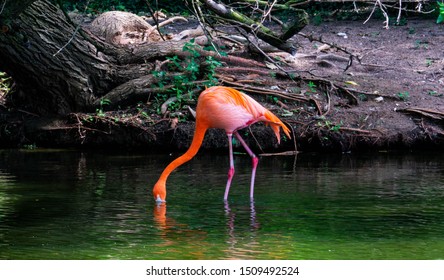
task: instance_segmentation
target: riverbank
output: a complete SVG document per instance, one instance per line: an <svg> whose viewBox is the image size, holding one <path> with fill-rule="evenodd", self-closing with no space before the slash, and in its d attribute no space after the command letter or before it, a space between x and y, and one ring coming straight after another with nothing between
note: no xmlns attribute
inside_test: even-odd
<svg viewBox="0 0 444 280"><path fill-rule="evenodd" d="M404 26L392 26L389 30L383 29L381 21L375 19L364 25L360 22L326 22L318 26L310 25L305 28L302 35L293 38L300 46L297 54L293 59L285 58L285 69L293 69L301 78L298 84L281 83L278 76L263 81L264 87L288 93L293 87L300 86L297 94L315 101L312 105L289 101L284 98L267 98L251 94L268 108L280 116L293 131L294 139L284 139L278 146L270 129L258 124L242 131L247 141L258 153L292 151L345 152L365 150L403 150L444 149L444 50L444 29L430 20L408 20ZM4 107L0 108L0 146L5 147L71 147L90 148L95 147L127 149L172 150L185 150L191 141L194 129L194 123L188 110L184 108L181 113L183 117L160 116L152 103L141 104L140 108L89 114L85 113L53 117L42 117L29 112ZM210 130L205 139L202 149L225 149L228 145L223 131ZM344 87L340 94L331 94L326 80ZM314 83L304 90L303 78L325 82L323 86L318 86ZM329 42L330 46L307 39L306 34L321 38L325 42ZM348 66L350 54L360 59ZM238 81L256 78L252 74L248 77L235 77ZM178 26L171 26L171 31L179 31Z"/></svg>

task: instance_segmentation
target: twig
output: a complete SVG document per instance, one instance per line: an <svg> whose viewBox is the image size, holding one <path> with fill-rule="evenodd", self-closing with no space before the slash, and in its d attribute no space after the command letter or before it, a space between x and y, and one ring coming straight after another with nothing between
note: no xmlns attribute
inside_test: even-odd
<svg viewBox="0 0 444 280"><path fill-rule="evenodd" d="M327 110L322 114L323 116L327 115L330 111L331 107L331 100L329 91L326 91L327 101ZM332 89L334 89L334 87L333 83L331 83Z"/></svg>
<svg viewBox="0 0 444 280"><path fill-rule="evenodd" d="M363 24L365 24L369 21L376 9L377 4L375 1L372 11L371 10L370 14L366 21L365 20Z"/></svg>
<svg viewBox="0 0 444 280"><path fill-rule="evenodd" d="M4 4L3 2L0 12L0 16L1 15L3 11L6 4L7 0L4 0Z"/></svg>
<svg viewBox="0 0 444 280"><path fill-rule="evenodd" d="M203 13L200 6L199 5L195 0L192 0L192 6L197 19L199 24L201 27L203 31L205 36L207 37L208 41L211 45L216 53L217 53L219 57L223 57L214 43L211 35L209 31L208 31L204 22L205 20L205 16L204 18Z"/></svg>
<svg viewBox="0 0 444 280"><path fill-rule="evenodd" d="M294 149L295 150L291 152L294 152L295 154L298 153L296 138L295 134L294 129L288 122L284 121L284 124L288 127L289 127L292 133L293 139Z"/></svg>
<svg viewBox="0 0 444 280"><path fill-rule="evenodd" d="M262 63L251 59L240 57L230 55L228 56L220 56L219 55L218 60L229 63L237 63L242 65L260 67L264 67L266 66ZM201 54L201 55L206 57L211 56L215 57L218 54L215 52L198 49L197 51ZM189 53L185 52L178 52L177 54L185 57L189 56Z"/></svg>
<svg viewBox="0 0 444 280"><path fill-rule="evenodd" d="M289 100L297 101L302 102L308 102L306 103L312 102L315 106L319 114L322 115L322 110L320 105L316 100L311 98L307 98L303 96L286 94L279 91L260 88L246 85L235 82L222 79L220 79L222 83L229 85L234 88L240 90L256 94L259 94L270 95L283 98Z"/></svg>
<svg viewBox="0 0 444 280"><path fill-rule="evenodd" d="M169 105L177 101L177 97L173 96L174 97L171 97L164 102L161 106L161 113L164 115L165 114L167 110Z"/></svg>
<svg viewBox="0 0 444 280"><path fill-rule="evenodd" d="M353 99L352 104L356 105L360 102L358 102L358 98L351 92L349 88L344 87L336 85L334 85L343 92L345 93Z"/></svg>
<svg viewBox="0 0 444 280"><path fill-rule="evenodd" d="M382 4L381 0L375 0L375 3L373 8L372 11L367 19L363 24L366 24L370 19L375 11L377 5L379 5L380 9L383 14L385 18L386 19L384 28L387 29L389 29L389 18L384 4Z"/></svg>
<svg viewBox="0 0 444 280"><path fill-rule="evenodd" d="M396 21L398 25L400 23L402 8L402 0L399 0L399 10L398 12L397 21Z"/></svg>
<svg viewBox="0 0 444 280"><path fill-rule="evenodd" d="M245 85L239 83L223 80L222 81L222 82L231 86L238 89L249 92L259 94L271 95L284 98L290 100L306 102L310 102L311 99L309 99L303 96L291 95L283 93L279 91L274 90L270 90L256 87Z"/></svg>
<svg viewBox="0 0 444 280"><path fill-rule="evenodd" d="M379 5L379 9L380 7L381 11L385 18L385 24L384 28L387 29L389 29L390 20L387 13L385 9L386 9L384 4L382 4L381 0L377 0L376 1Z"/></svg>
<svg viewBox="0 0 444 280"><path fill-rule="evenodd" d="M353 92L357 94L362 94L367 96L380 97L387 98L385 99L399 100L399 97L391 96L390 95L386 95L378 93L373 93L362 91L359 90L346 87L343 88L346 89L351 92Z"/></svg>
<svg viewBox="0 0 444 280"><path fill-rule="evenodd" d="M285 152L269 153L264 153L258 155L260 156L283 156L296 155L300 152L296 151L285 151Z"/></svg>
<svg viewBox="0 0 444 280"><path fill-rule="evenodd" d="M80 27L80 22L79 24L76 28L73 34L66 44L61 47L57 52L52 55L55 56L56 56L62 51L71 43L78 31Z"/></svg>
<svg viewBox="0 0 444 280"><path fill-rule="evenodd" d="M269 76L270 75L270 71L268 70L262 70L254 68L246 67L231 67L229 68L217 68L216 71L221 71L231 73L236 73L241 72L251 74L257 74L265 76Z"/></svg>
<svg viewBox="0 0 444 280"><path fill-rule="evenodd" d="M444 120L444 112L437 111L430 109L425 108L409 107L411 108L400 109L397 111L411 113L416 113L424 116L427 117L438 120Z"/></svg>
<svg viewBox="0 0 444 280"><path fill-rule="evenodd" d="M83 139L82 141L82 145L85 140L86 136L82 130L81 129L83 126L82 121L80 119L78 114L74 114L75 118L76 116L77 121L77 125L78 133L81 139Z"/></svg>
<svg viewBox="0 0 444 280"><path fill-rule="evenodd" d="M32 116L39 117L41 117L39 115L26 111L21 109L17 109L17 111L27 114Z"/></svg>
<svg viewBox="0 0 444 280"><path fill-rule="evenodd" d="M347 127L340 127L339 130L345 131L360 132L358 133L372 134L372 131L360 129Z"/></svg>
<svg viewBox="0 0 444 280"><path fill-rule="evenodd" d="M98 132L109 135L110 134L112 133L108 132L102 130L91 128L84 126L82 120L80 119L80 115L84 115L80 113L73 113L73 114L77 119L78 123L77 124L79 132L82 138L87 136L80 133L80 129L88 130L91 131ZM73 126L72 128L74 128Z"/></svg>
<svg viewBox="0 0 444 280"><path fill-rule="evenodd" d="M311 99L311 100L315 105L318 111L319 116L320 115L323 115L322 110L320 105L316 99Z"/></svg>
<svg viewBox="0 0 444 280"><path fill-rule="evenodd" d="M248 37L249 36L245 36L245 37L251 45L253 45L263 56L281 71L287 75L290 79L293 79L291 74L286 70L281 67L277 62L268 55L255 43L251 41ZM252 33L256 39L256 40L260 40L259 39L254 31Z"/></svg>
<svg viewBox="0 0 444 280"><path fill-rule="evenodd" d="M166 41L160 29L158 17L155 14L148 0L145 1L148 7L148 10L150 14L153 19L157 30L160 36L163 41ZM156 3L157 5L157 0Z"/></svg>
<svg viewBox="0 0 444 280"><path fill-rule="evenodd" d="M251 134L257 145L263 154L263 152L264 152L262 148L254 134L251 128L251 126L248 127L250 134L251 132Z"/></svg>
<svg viewBox="0 0 444 280"><path fill-rule="evenodd" d="M347 50L347 49L336 44L325 41L320 37L316 38L311 34L309 35L302 32L300 32L297 34L311 41L316 41L320 43L325 44L329 46L345 53L350 56L350 60L352 60L353 57L357 59L360 64L361 62L361 57ZM350 65L348 66L346 70L351 66L351 63L349 62Z"/></svg>
<svg viewBox="0 0 444 280"><path fill-rule="evenodd" d="M272 10L277 1L278 0L274 0L273 3L272 2L268 10L264 10L264 13L261 20L261 24L264 24L265 21L268 16L270 16Z"/></svg>
<svg viewBox="0 0 444 280"><path fill-rule="evenodd" d="M71 37L66 44L61 47L54 55L53 53L54 58L56 56L62 51L72 42L74 38L77 34L79 30L81 25L84 22L80 21L82 22L79 22ZM84 12L85 14L88 7L90 0L88 0L85 6Z"/></svg>
<svg viewBox="0 0 444 280"><path fill-rule="evenodd" d="M358 98L351 92L365 93L363 92L359 92L353 89L341 86L334 83L332 81L320 78L315 78L317 79L305 79L311 81L321 83L325 85L330 85L332 89L343 92L344 93L351 97L352 101L351 103L356 105L357 103L358 105Z"/></svg>
<svg viewBox="0 0 444 280"><path fill-rule="evenodd" d="M418 3L418 7L417 5L416 9L408 9L407 7L403 8L401 8L402 11L416 13L424 14L428 14L432 13L436 11L436 8L431 8L431 10L427 11L422 11L422 7L421 3ZM386 4L385 6L391 8L397 8L394 6L398 4L389 5L387 4ZM398 5L398 9L399 9L399 5Z"/></svg>

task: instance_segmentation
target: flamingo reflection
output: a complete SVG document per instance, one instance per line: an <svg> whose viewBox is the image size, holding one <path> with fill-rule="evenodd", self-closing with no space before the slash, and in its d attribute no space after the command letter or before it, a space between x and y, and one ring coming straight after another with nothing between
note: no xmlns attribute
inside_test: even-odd
<svg viewBox="0 0 444 280"><path fill-rule="evenodd" d="M257 216L254 200L251 200L249 207L249 225L248 223L249 230L245 230L245 224L242 220L246 218L240 210L238 217L235 210L234 212L226 200L224 204L225 213L227 220L227 226L228 238L227 242L229 246L226 251L228 259L251 258L255 253L259 253L258 249L259 245L256 234L260 226ZM238 219L238 226L236 226L236 220ZM244 243L246 239L248 242Z"/></svg>
<svg viewBox="0 0 444 280"><path fill-rule="evenodd" d="M171 253L177 252L177 256L184 256L195 259L211 259L213 255L219 255L220 253L213 251L215 242L220 243L220 239L216 240L211 239L207 231L202 229L193 229L187 224L177 222L176 220L167 214L167 206L165 202L154 206L153 213L153 221L159 232L158 236L161 242L157 244L164 252ZM230 207L229 202L224 202L225 220L226 227L225 232L226 243L226 248L217 248L224 251L227 259L234 259L249 258L258 252L259 243L257 241L256 235L257 231L260 227L257 217L254 201L251 201L247 209L243 206ZM219 232L223 235L224 230L220 228ZM244 223L247 218L249 223Z"/></svg>

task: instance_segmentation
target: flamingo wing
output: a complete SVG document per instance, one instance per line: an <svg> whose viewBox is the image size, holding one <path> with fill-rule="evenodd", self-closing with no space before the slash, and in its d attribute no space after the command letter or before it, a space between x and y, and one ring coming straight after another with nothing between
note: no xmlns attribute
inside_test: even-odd
<svg viewBox="0 0 444 280"><path fill-rule="evenodd" d="M220 86L216 86L206 90L200 95L197 110L197 116L199 114L209 122L209 127L224 129L227 133L232 133L237 130L248 126L256 122L262 121L270 125L274 132L279 142L280 142L280 138L279 129L282 128L285 134L290 138L289 130L282 122L282 121L271 112L265 108L251 97L236 90L231 88Z"/></svg>

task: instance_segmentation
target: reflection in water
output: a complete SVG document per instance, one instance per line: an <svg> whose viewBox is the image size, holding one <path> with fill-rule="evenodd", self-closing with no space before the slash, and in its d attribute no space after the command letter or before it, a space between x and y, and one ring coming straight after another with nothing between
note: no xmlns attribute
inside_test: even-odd
<svg viewBox="0 0 444 280"><path fill-rule="evenodd" d="M227 226L228 238L227 242L229 246L225 250L227 259L234 259L245 258L249 255L253 254L258 253L258 242L256 237L257 230L261 227L257 220L254 200L250 200L250 219L248 235L246 243L240 243L238 239L243 239L245 232L244 227L239 227L239 229L236 229L236 213L231 210L230 206L228 201L224 201L225 214L227 218Z"/></svg>
<svg viewBox="0 0 444 280"><path fill-rule="evenodd" d="M69 151L36 151L0 151L0 259L440 259L444 258L444 175L444 159L439 155L413 154L400 156L388 154L365 156L342 155L334 157L298 154L296 169L293 157L270 157L260 162L255 191L255 201L251 203L248 196L250 158L241 156L236 158L240 170L234 180L229 202L221 202L226 176L217 171L227 167L226 156L199 156L177 170L170 183L168 204L154 205L150 193L160 169L170 159L163 156L132 154L111 154Z"/></svg>
<svg viewBox="0 0 444 280"><path fill-rule="evenodd" d="M205 231L191 229L188 225L179 223L173 218L167 216L167 203L157 203L154 205L153 218L155 224L158 229L158 237L160 238L155 245L158 249L161 256L165 250L169 254L173 253L176 259L184 253L180 250L185 250L191 255L187 258L198 259L205 259L206 249L209 245L207 239L207 235ZM164 258L168 258L166 255Z"/></svg>
<svg viewBox="0 0 444 280"><path fill-rule="evenodd" d="M250 201L250 206L248 210L241 208L237 209L239 212L232 211L228 202L229 201L225 201L223 206L225 211L227 236L220 236L221 239L227 239L222 245L221 251L224 253L224 259L236 259L245 258L261 252L259 244L256 237L260 226L256 216L254 201ZM187 249L196 253L192 257L199 259L208 259L208 254L207 250L211 245L209 240L208 232L191 229L190 225L182 224L178 223L174 218L167 216L167 203L163 203L154 205L153 216L154 222L159 231L158 235L161 241L157 245L161 251L167 248L171 252L170 248L180 247L187 243ZM249 216L249 221L245 221L245 216ZM238 214L239 220L236 220Z"/></svg>
<svg viewBox="0 0 444 280"><path fill-rule="evenodd" d="M166 231L168 228L168 224L172 224L172 222L168 223L167 224L166 211L166 203L156 203L154 206L154 212L153 210L154 217L154 221L160 230L160 231Z"/></svg>
<svg viewBox="0 0 444 280"><path fill-rule="evenodd" d="M160 204L156 203L154 206L154 212L153 210L154 217L153 219L156 226L158 227L159 231L159 235L163 243L159 243L158 246L161 247L170 246L174 245L174 241L168 237L169 233L167 233L176 227L177 228L175 220L171 218L167 218L166 215L166 203L162 203Z"/></svg>

